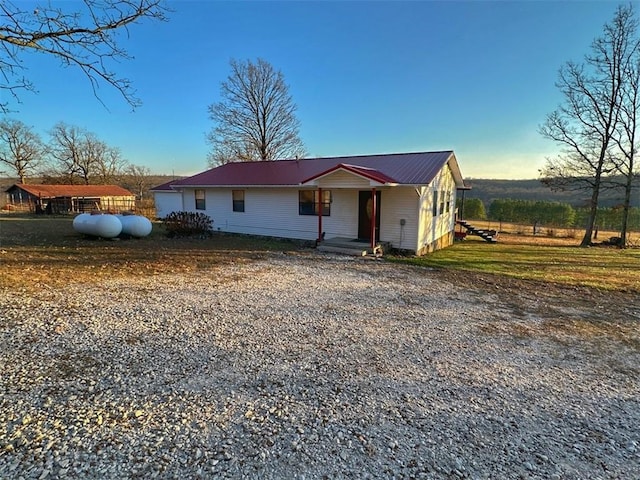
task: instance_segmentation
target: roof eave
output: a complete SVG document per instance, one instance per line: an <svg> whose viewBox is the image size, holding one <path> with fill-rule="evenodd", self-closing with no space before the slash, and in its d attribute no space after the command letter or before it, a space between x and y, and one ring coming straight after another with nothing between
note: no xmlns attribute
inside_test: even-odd
<svg viewBox="0 0 640 480"><path fill-rule="evenodd" d="M183 184L179 185L173 185L170 187L174 190L181 190L187 188L273 188L294 187L298 187L300 184Z"/></svg>
<svg viewBox="0 0 640 480"><path fill-rule="evenodd" d="M465 188L464 179L462 175L461 171L454 152L451 152L448 158L446 163L450 168L457 188Z"/></svg>

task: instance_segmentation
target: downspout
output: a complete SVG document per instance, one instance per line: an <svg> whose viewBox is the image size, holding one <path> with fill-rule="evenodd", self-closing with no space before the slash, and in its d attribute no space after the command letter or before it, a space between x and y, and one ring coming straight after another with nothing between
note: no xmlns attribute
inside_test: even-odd
<svg viewBox="0 0 640 480"><path fill-rule="evenodd" d="M320 186L318 189L318 233L317 244L320 244L322 241L322 216L323 212L322 193L322 189Z"/></svg>
<svg viewBox="0 0 640 480"><path fill-rule="evenodd" d="M375 186L372 190L372 204L371 227L371 249L374 250L376 243L376 217L377 213L376 190Z"/></svg>

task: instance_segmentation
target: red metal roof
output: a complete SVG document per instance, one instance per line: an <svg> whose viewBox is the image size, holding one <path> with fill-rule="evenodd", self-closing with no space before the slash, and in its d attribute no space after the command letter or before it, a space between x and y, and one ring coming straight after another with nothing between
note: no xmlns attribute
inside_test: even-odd
<svg viewBox="0 0 640 480"><path fill-rule="evenodd" d="M327 173L337 168L342 168L381 182L409 185L428 185L444 166L449 163L457 186L465 186L454 153L450 151L428 152L321 158L311 159L229 163L172 183L176 187L237 186L294 186Z"/></svg>
<svg viewBox="0 0 640 480"><path fill-rule="evenodd" d="M97 197L120 196L135 196L134 194L120 186L114 185L50 185L28 184L15 184L7 190L11 190L15 188L20 189L34 196L42 198L67 197Z"/></svg>
<svg viewBox="0 0 640 480"><path fill-rule="evenodd" d="M172 185L179 180L175 179L157 186L150 189L150 191L159 191L174 192L176 191L172 189Z"/></svg>

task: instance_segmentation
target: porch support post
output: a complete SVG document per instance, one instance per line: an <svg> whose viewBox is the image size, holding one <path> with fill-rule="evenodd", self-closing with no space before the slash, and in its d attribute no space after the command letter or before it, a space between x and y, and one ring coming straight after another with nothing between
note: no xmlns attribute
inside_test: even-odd
<svg viewBox="0 0 640 480"><path fill-rule="evenodd" d="M318 237L317 242L319 245L322 241L322 217L323 211L322 194L323 192L321 187L319 187L317 191L318 193Z"/></svg>
<svg viewBox="0 0 640 480"><path fill-rule="evenodd" d="M375 186L372 190L372 203L371 226L371 247L372 251L375 247L376 241L376 223L377 209L376 190Z"/></svg>

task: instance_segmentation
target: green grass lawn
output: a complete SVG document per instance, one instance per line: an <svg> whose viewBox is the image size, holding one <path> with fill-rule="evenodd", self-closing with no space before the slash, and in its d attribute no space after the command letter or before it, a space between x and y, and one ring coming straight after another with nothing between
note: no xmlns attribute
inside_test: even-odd
<svg viewBox="0 0 640 480"><path fill-rule="evenodd" d="M523 279L594 287L602 289L640 292L640 249L621 249L600 247L581 248L577 247L499 243L493 244L476 241L464 241L447 248L422 257L414 258L396 258L392 260L426 267L447 268L507 276Z"/></svg>

